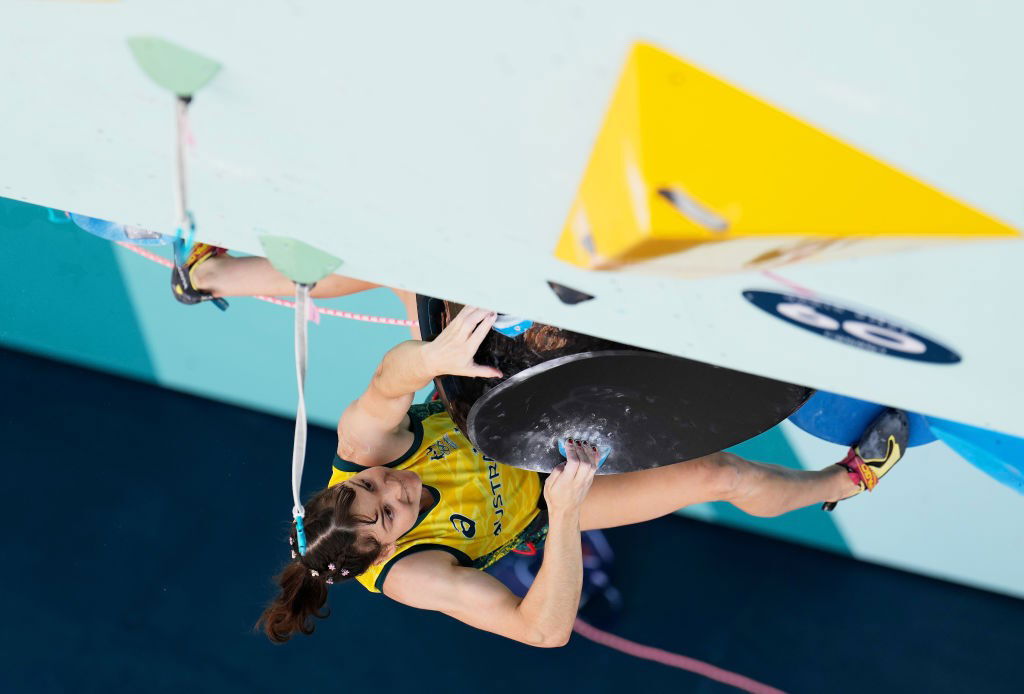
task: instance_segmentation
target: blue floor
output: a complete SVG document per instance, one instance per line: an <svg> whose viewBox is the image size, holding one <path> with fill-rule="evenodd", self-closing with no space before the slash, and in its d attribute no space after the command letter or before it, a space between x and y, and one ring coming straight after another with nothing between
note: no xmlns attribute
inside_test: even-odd
<svg viewBox="0 0 1024 694"><path fill-rule="evenodd" d="M677 670L627 657L576 637L563 649L541 651L472 630L445 617L400 606L352 585L333 590L331 616L313 635L276 648L250 629L272 590L270 578L286 558L292 422L17 352L0 350L0 435L6 443L6 516L11 522L2 536L5 628L0 632L0 692L216 691L221 692L379 691L456 692L730 692L735 690ZM702 659L791 692L1020 692L1022 679L1016 653L1024 652L1024 602L696 521L672 517L606 533L618 555L614 579L625 595L626 609L611 629L624 637ZM335 438L330 429L311 430L305 489L326 481Z"/></svg>

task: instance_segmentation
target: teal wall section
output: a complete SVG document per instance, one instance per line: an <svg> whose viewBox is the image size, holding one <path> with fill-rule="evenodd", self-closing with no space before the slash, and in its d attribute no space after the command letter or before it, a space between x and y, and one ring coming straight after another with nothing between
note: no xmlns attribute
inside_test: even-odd
<svg viewBox="0 0 1024 694"><path fill-rule="evenodd" d="M16 348L144 380L155 380L154 368L129 295L126 291L113 245L83 232L71 224L55 224L50 222L44 208L0 197L0 342Z"/></svg>
<svg viewBox="0 0 1024 694"><path fill-rule="evenodd" d="M252 298L234 298L225 313L208 304L185 306L171 298L169 270L116 245L88 234L72 224L51 223L46 208L0 198L0 227L4 242L0 263L0 344L152 382L164 386L284 416L294 416L296 400L292 311ZM410 337L409 328L322 316L319 324L310 324L309 374L306 393L310 422L334 427L344 407L362 391L383 355L397 343ZM317 300L317 305L364 314L404 318L404 307L390 290L379 289L339 299ZM167 246L149 250L169 258Z"/></svg>

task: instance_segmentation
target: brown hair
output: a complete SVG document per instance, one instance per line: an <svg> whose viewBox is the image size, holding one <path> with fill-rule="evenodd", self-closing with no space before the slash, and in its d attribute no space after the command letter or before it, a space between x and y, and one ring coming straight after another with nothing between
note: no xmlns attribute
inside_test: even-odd
<svg viewBox="0 0 1024 694"><path fill-rule="evenodd" d="M303 556L298 555L295 523L291 524L290 539L294 557L275 578L282 591L266 608L256 624L273 643L285 643L296 631L310 636L315 628L311 618L326 618L330 610L320 611L327 599L328 581L339 583L353 578L366 571L380 554L381 546L375 539L358 533L359 526L367 524L372 520L353 515L351 508L356 493L350 486L339 484L320 491L305 504L304 525L308 548Z"/></svg>

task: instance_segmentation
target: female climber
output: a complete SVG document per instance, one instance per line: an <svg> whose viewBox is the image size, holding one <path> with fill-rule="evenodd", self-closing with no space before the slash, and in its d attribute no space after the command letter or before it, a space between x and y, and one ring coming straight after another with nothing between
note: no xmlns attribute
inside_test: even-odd
<svg viewBox="0 0 1024 694"><path fill-rule="evenodd" d="M284 642L297 632L311 634L332 585L352 580L409 606L439 611L477 628L540 647L563 646L570 636L580 596L582 573L580 532L653 520L690 504L724 500L756 516L774 516L815 503L833 503L871 488L898 461L906 447L906 417L893 409L880 416L842 462L814 472L748 461L726 451L649 470L595 477L598 451L587 442L569 439L565 462L546 477L483 457L438 403L412 406L413 394L442 374L487 378L501 375L495 369L474 363L474 354L495 321L496 314L466 306L433 342L406 341L386 354L366 391L344 411L339 422L337 451L329 484L305 504L305 549L301 554L294 524L290 534L292 558L279 575L280 594L265 609L257 624L273 642ZM525 598L518 597L482 570L518 546L542 542L546 546L541 567Z"/></svg>

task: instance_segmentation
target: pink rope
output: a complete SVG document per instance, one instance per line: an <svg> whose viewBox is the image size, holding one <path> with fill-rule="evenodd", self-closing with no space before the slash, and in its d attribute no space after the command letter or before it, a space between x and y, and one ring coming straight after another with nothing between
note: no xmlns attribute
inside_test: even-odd
<svg viewBox="0 0 1024 694"><path fill-rule="evenodd" d="M360 314L319 307L315 309L321 314L365 322L401 326L407 326L418 325L418 322L405 319L399 319ZM260 295L255 298L280 306L294 309L296 303L274 297L264 296Z"/></svg>
<svg viewBox="0 0 1024 694"><path fill-rule="evenodd" d="M639 644L601 630L577 618L574 625L574 632L587 639L626 654L690 672L737 688L755 694L786 694L780 690L733 672L725 670L699 660L653 647Z"/></svg>
<svg viewBox="0 0 1024 694"><path fill-rule="evenodd" d="M319 307L310 307L319 314L364 322L408 327L418 326L418 322L409 320L375 316ZM118 245L141 256L168 268L173 267L173 262L127 242L117 241ZM268 296L256 296L257 299L280 306L294 309L296 303Z"/></svg>
<svg viewBox="0 0 1024 694"><path fill-rule="evenodd" d="M124 241L116 241L117 245L127 249L139 255L164 266L168 268L172 268L173 264L171 261Z"/></svg>
<svg viewBox="0 0 1024 694"><path fill-rule="evenodd" d="M809 298L815 298L815 292L775 273L764 269L761 274L791 289L796 293Z"/></svg>

